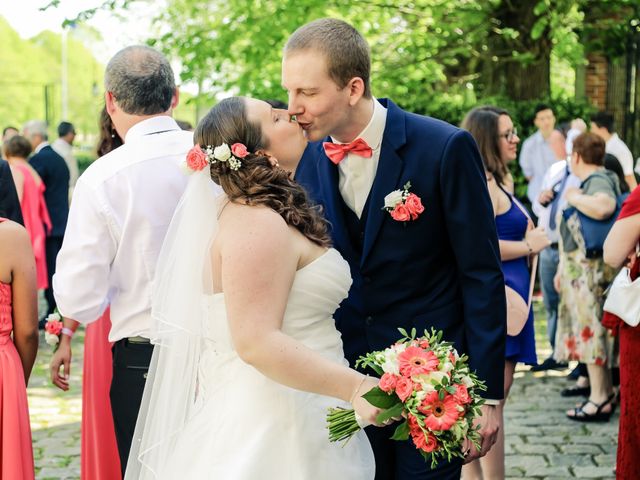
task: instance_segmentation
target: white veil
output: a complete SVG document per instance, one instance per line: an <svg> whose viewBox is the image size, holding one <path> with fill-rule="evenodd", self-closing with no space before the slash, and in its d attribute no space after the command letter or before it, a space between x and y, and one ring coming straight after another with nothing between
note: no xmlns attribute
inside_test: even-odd
<svg viewBox="0 0 640 480"><path fill-rule="evenodd" d="M217 229L218 204L215 186L209 175L209 168L192 174L174 215L160 254L153 283L151 341L155 345L127 466L126 479L155 479L161 473L163 464L170 455L177 435L198 407L198 368L203 339L202 335L205 318L203 295L212 293L212 271L209 251Z"/></svg>

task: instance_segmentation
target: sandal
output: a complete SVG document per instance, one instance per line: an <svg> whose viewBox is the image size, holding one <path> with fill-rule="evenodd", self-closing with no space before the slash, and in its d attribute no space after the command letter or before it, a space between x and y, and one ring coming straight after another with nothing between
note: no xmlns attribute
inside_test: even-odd
<svg viewBox="0 0 640 480"><path fill-rule="evenodd" d="M614 411L614 406L611 404L611 410L607 412L603 411L604 407L610 404L615 397L615 394L611 394L605 401L600 404L597 404L589 399L582 403L580 406L573 409L573 415L567 414L567 417L572 420L582 422L607 422L610 418ZM596 411L590 414L584 411L584 407L589 403L596 407Z"/></svg>
<svg viewBox="0 0 640 480"><path fill-rule="evenodd" d="M590 395L591 390L590 386L586 386L582 387L577 385L573 385L573 386L565 388L566 389L561 390L560 394L562 397L585 396Z"/></svg>

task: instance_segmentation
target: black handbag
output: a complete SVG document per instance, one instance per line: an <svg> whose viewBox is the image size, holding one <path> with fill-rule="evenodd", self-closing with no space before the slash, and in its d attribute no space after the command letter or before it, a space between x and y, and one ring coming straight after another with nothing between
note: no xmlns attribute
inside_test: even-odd
<svg viewBox="0 0 640 480"><path fill-rule="evenodd" d="M606 238L609 232L616 220L620 211L622 204L628 195L628 193L617 195L616 204L616 209L608 219L602 220L596 220L584 214L574 207L568 207L563 212L563 217L567 222L571 216L576 214L580 227L580 232L584 241L586 258L600 258L603 254L603 246ZM619 190L613 183L614 191Z"/></svg>

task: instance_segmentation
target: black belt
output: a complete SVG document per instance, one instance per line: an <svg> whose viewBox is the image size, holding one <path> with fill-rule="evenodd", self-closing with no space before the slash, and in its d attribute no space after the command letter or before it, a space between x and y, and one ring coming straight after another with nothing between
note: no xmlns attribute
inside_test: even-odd
<svg viewBox="0 0 640 480"><path fill-rule="evenodd" d="M135 336L137 337L132 337L124 338L118 341L117 343L128 344L151 344L150 340L147 338L139 336Z"/></svg>

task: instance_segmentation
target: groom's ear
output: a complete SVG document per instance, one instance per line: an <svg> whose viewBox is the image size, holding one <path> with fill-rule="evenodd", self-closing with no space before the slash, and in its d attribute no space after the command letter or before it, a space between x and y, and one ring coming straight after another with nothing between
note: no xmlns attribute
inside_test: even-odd
<svg viewBox="0 0 640 480"><path fill-rule="evenodd" d="M365 91L365 85L363 79L359 77L354 77L347 83L347 87L349 90L349 102L351 106L355 106L363 96Z"/></svg>

